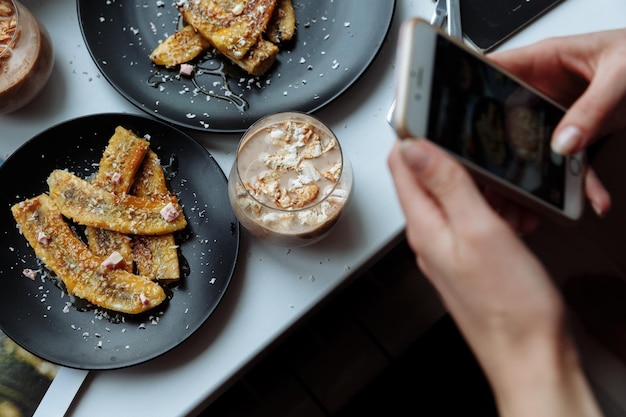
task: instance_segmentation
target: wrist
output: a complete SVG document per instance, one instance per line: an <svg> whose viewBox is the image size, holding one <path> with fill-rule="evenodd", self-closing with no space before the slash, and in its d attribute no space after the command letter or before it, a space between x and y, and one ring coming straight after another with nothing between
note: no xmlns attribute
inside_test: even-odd
<svg viewBox="0 0 626 417"><path fill-rule="evenodd" d="M510 347L506 361L502 357L498 367L487 372L502 417L541 416L555 416L580 417L600 416L601 414L583 372L575 345L565 327L561 327L552 337L536 337Z"/></svg>

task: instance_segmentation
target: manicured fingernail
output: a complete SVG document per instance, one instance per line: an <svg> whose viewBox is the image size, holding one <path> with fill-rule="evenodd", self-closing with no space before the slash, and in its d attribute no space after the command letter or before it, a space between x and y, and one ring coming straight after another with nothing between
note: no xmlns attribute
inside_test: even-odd
<svg viewBox="0 0 626 417"><path fill-rule="evenodd" d="M578 127L574 126L568 126L563 128L553 140L551 144L552 149L556 154L566 155L570 153L579 143L582 139L582 132Z"/></svg>
<svg viewBox="0 0 626 417"><path fill-rule="evenodd" d="M605 217L606 213L606 210L599 206L596 202L592 201L591 204L592 207L595 213L600 217Z"/></svg>
<svg viewBox="0 0 626 417"><path fill-rule="evenodd" d="M400 150L405 163L415 170L420 170L424 168L427 164L428 160L428 154L424 151L423 147L419 145L418 140L410 139L403 139L400 144Z"/></svg>
<svg viewBox="0 0 626 417"><path fill-rule="evenodd" d="M591 200L591 208L593 208L593 210L598 216L599 217L605 217L609 210L610 204L606 206L602 206L599 202Z"/></svg>

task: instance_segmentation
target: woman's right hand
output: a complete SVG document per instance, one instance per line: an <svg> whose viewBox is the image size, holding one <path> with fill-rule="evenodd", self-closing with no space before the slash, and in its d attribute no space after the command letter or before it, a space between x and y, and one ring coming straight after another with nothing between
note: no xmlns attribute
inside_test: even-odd
<svg viewBox="0 0 626 417"><path fill-rule="evenodd" d="M551 38L528 46L490 55L492 60L535 87L554 100L569 108L553 134L552 147L556 153L568 155L585 149L599 138L626 128L626 39L626 28L578 35ZM586 193L596 213L603 216L610 208L611 202L610 196L593 171L589 169L586 178Z"/></svg>
<svg viewBox="0 0 626 417"><path fill-rule="evenodd" d="M491 383L501 415L509 417L533 417L538 415L572 417L597 417L600 413L580 367L577 352L565 325L565 308L559 293L541 263L515 235L511 229L487 204L471 178L459 162L427 140L405 139L395 145L388 160L400 202L407 221L406 229L407 239L417 258L418 265L436 289L467 340Z"/></svg>

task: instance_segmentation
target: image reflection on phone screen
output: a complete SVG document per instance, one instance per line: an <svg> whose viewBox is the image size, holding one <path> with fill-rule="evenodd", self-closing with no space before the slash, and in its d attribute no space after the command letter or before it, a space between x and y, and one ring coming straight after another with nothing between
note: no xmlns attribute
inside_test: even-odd
<svg viewBox="0 0 626 417"><path fill-rule="evenodd" d="M549 144L553 129L564 114L562 110L460 48L460 47L438 36L431 94L431 109L429 117L427 137L456 154L467 159L477 166L516 185L552 205L561 209L564 205L565 173L565 159L551 151Z"/></svg>

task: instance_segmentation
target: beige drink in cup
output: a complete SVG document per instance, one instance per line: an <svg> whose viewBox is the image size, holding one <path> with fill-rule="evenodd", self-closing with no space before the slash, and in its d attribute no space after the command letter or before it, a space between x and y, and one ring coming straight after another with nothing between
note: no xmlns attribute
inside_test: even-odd
<svg viewBox="0 0 626 417"><path fill-rule="evenodd" d="M302 113L287 112L274 114L261 119L251 126L241 139L236 159L229 176L229 197L234 211L242 226L258 238L280 246L303 246L319 241L327 234L339 218L350 198L353 179L351 166L333 132L318 119Z"/></svg>
<svg viewBox="0 0 626 417"><path fill-rule="evenodd" d="M47 31L30 11L19 2L11 0L0 0L0 114L12 112L22 107L33 99L42 89L50 77L53 65L53 48Z"/></svg>

